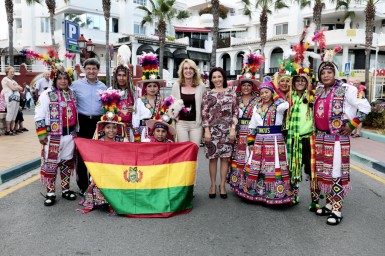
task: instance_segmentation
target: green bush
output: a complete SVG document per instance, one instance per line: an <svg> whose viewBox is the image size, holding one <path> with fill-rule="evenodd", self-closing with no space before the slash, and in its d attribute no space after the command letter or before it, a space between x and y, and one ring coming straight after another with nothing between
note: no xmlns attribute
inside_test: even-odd
<svg viewBox="0 0 385 256"><path fill-rule="evenodd" d="M364 121L363 124L365 127L374 128L384 129L385 125L385 103L380 103L372 105L372 109Z"/></svg>

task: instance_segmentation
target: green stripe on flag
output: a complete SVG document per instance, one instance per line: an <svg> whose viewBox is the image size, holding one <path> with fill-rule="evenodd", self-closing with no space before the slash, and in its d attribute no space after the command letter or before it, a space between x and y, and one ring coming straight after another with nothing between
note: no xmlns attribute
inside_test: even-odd
<svg viewBox="0 0 385 256"><path fill-rule="evenodd" d="M181 187L172 187L161 189L144 189L128 190L105 188L100 189L104 196L115 211L119 214L149 214L162 213L177 212L192 208L193 192L193 186L185 186Z"/></svg>

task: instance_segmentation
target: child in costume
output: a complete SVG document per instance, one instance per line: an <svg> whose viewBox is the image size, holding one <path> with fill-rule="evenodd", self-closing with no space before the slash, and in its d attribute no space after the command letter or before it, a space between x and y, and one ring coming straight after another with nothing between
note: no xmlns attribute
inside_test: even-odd
<svg viewBox="0 0 385 256"><path fill-rule="evenodd" d="M104 114L101 118L101 121L98 122L93 139L111 142L128 142L125 125L121 120L118 108L121 97L121 92L114 90L108 90L101 93L100 96L103 106ZM79 204L85 207L79 211L82 213L87 213L91 211L96 208L109 207L110 213L114 213L113 209L111 208L98 187L93 181L91 176L91 181L87 189L84 194L84 198Z"/></svg>
<svg viewBox="0 0 385 256"><path fill-rule="evenodd" d="M148 54L144 53L140 58L140 63L143 70L143 74L142 81L139 82L139 84L142 88L142 96L135 101L134 111L132 122L134 133L134 141L139 142L145 139L148 135L148 130L146 127L145 122L150 119L154 118L160 110L162 106L162 98L159 92L161 86L165 86L165 80L157 79L158 75L158 63L157 56L152 53Z"/></svg>

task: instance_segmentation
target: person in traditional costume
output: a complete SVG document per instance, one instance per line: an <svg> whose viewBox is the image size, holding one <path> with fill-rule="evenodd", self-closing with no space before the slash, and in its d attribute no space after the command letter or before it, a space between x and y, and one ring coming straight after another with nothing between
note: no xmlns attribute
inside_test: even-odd
<svg viewBox="0 0 385 256"><path fill-rule="evenodd" d="M287 155L289 166L291 183L294 189L295 197L293 204L299 203L298 189L299 191L299 182L302 181L302 168L304 165L304 171L310 181L310 186L312 201L309 207L309 210L315 212L319 207L319 199L317 196L319 192L315 179L315 154L314 145L315 141L313 112L314 96L314 92L312 89L312 82L313 74L309 68L299 68L292 72L292 92L290 96L291 102L286 121L288 130L287 139Z"/></svg>
<svg viewBox="0 0 385 256"><path fill-rule="evenodd" d="M275 87L270 78L265 78L261 85L259 86L261 101L254 106L252 117L249 126L248 143L250 152L250 156L243 171L241 180L237 194L245 199L271 205L290 204L294 198L294 194L290 184L290 180L286 156L286 147L284 138L281 132L281 127L285 110L289 108L289 103L280 98L276 92Z"/></svg>
<svg viewBox="0 0 385 256"><path fill-rule="evenodd" d="M174 128L169 124L162 120L158 120L152 119L146 121L146 125L150 130L152 135L148 136L147 142L168 142L166 143L174 142L174 141L168 138L171 136L175 136L176 132Z"/></svg>
<svg viewBox="0 0 385 256"><path fill-rule="evenodd" d="M148 130L145 123L148 119L153 119L160 110L162 106L162 98L159 92L161 86L165 86L165 80L158 79L158 60L156 55L152 53L143 53L140 58L140 63L142 67L143 71L143 75L142 79L139 83L142 89L142 96L135 101L134 111L133 118L132 122L134 131L134 141L139 142L145 139L148 135Z"/></svg>
<svg viewBox="0 0 385 256"><path fill-rule="evenodd" d="M291 81L291 75L283 71L277 73L277 86L279 91L282 95L284 99L284 100L288 101L289 100L288 97L290 93Z"/></svg>
<svg viewBox="0 0 385 256"><path fill-rule="evenodd" d="M35 118L36 130L39 140L42 145L41 181L46 187L46 193L44 204L46 206L51 206L55 204L56 199L55 188L56 174L60 172L62 192L62 197L68 200L75 200L76 196L74 192L70 190L70 178L74 170L75 162L74 152L75 146L73 138L76 136L78 122L77 115L76 101L73 93L69 88L71 81L72 70L60 67L53 70L51 76L53 76L53 86L42 93L35 108Z"/></svg>
<svg viewBox="0 0 385 256"><path fill-rule="evenodd" d="M119 110L119 115L126 128L126 133L129 137L131 142L133 140L132 123L132 117L135 95L135 89L133 85L132 78L132 74L129 68L127 60L129 60L131 53L127 45L121 45L118 50L118 65L114 68L113 73L113 77L114 79L112 87L108 89L113 89L121 91L122 93L118 108ZM124 56L119 56L124 54Z"/></svg>
<svg viewBox="0 0 385 256"><path fill-rule="evenodd" d="M226 73L222 68L216 67L211 70L209 76L211 91L205 92L203 97L202 120L202 125L204 129L204 134L206 158L209 158L209 169L211 185L209 193L210 198L216 198L216 183L217 167L218 157L220 160L220 180L219 189L221 198L226 199L227 197L227 193L225 188L226 176L228 171L229 161L233 151L233 144L235 140L236 132L236 126L238 122L238 109L236 96L230 87L227 86Z"/></svg>
<svg viewBox="0 0 385 256"><path fill-rule="evenodd" d="M365 118L371 109L369 102L365 99L361 99L357 98L357 88L344 83L338 79L338 70L332 60L324 57L323 61L320 65L318 71L318 76L322 85L318 87L315 94L314 113L316 132L315 146L316 154L315 158L316 162L316 178L320 189L326 196L326 205L315 212L320 216L327 216L327 224L332 225L338 225L342 219L342 206L346 193L351 189L350 180L350 142L349 135Z"/></svg>
<svg viewBox="0 0 385 256"><path fill-rule="evenodd" d="M104 113L99 122L97 122L96 128L93 139L98 140L110 142L127 142L129 141L127 136L125 124L119 114L119 106L121 106L119 103L121 99L123 93L118 90L108 90L100 93L100 97L102 104ZM78 204L83 206L84 208L78 211L82 213L87 213L91 211L96 208L108 208L111 214L115 214L114 210L112 209L100 190L92 179L92 175L90 178L90 183L87 189L84 194L84 199Z"/></svg>
<svg viewBox="0 0 385 256"><path fill-rule="evenodd" d="M241 75L238 79L234 81L233 85L236 89L236 93L238 105L238 123L236 127L236 139L231 159L231 163L227 177L227 181L230 185L231 190L235 191L239 189L239 183L241 179L241 175L245 165L249 153L247 143L248 128L254 107L260 100L258 86L260 85L260 81L256 80L256 75L260 66L264 63L264 58L256 53L250 52L244 56L243 66Z"/></svg>

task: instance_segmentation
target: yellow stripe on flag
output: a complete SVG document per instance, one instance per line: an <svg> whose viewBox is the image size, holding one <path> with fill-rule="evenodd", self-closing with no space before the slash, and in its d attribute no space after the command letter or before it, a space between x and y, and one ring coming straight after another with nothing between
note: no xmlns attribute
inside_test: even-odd
<svg viewBox="0 0 385 256"><path fill-rule="evenodd" d="M104 188L115 189L156 189L173 187L190 186L194 184L196 164L196 161L185 161L187 162L182 162L170 164L147 166L137 166L137 171L136 173L141 180L136 182L125 178L129 177L130 173L130 167L133 168L136 166L128 166L111 164L107 164L91 162L85 162L87 168L96 184L100 189Z"/></svg>

